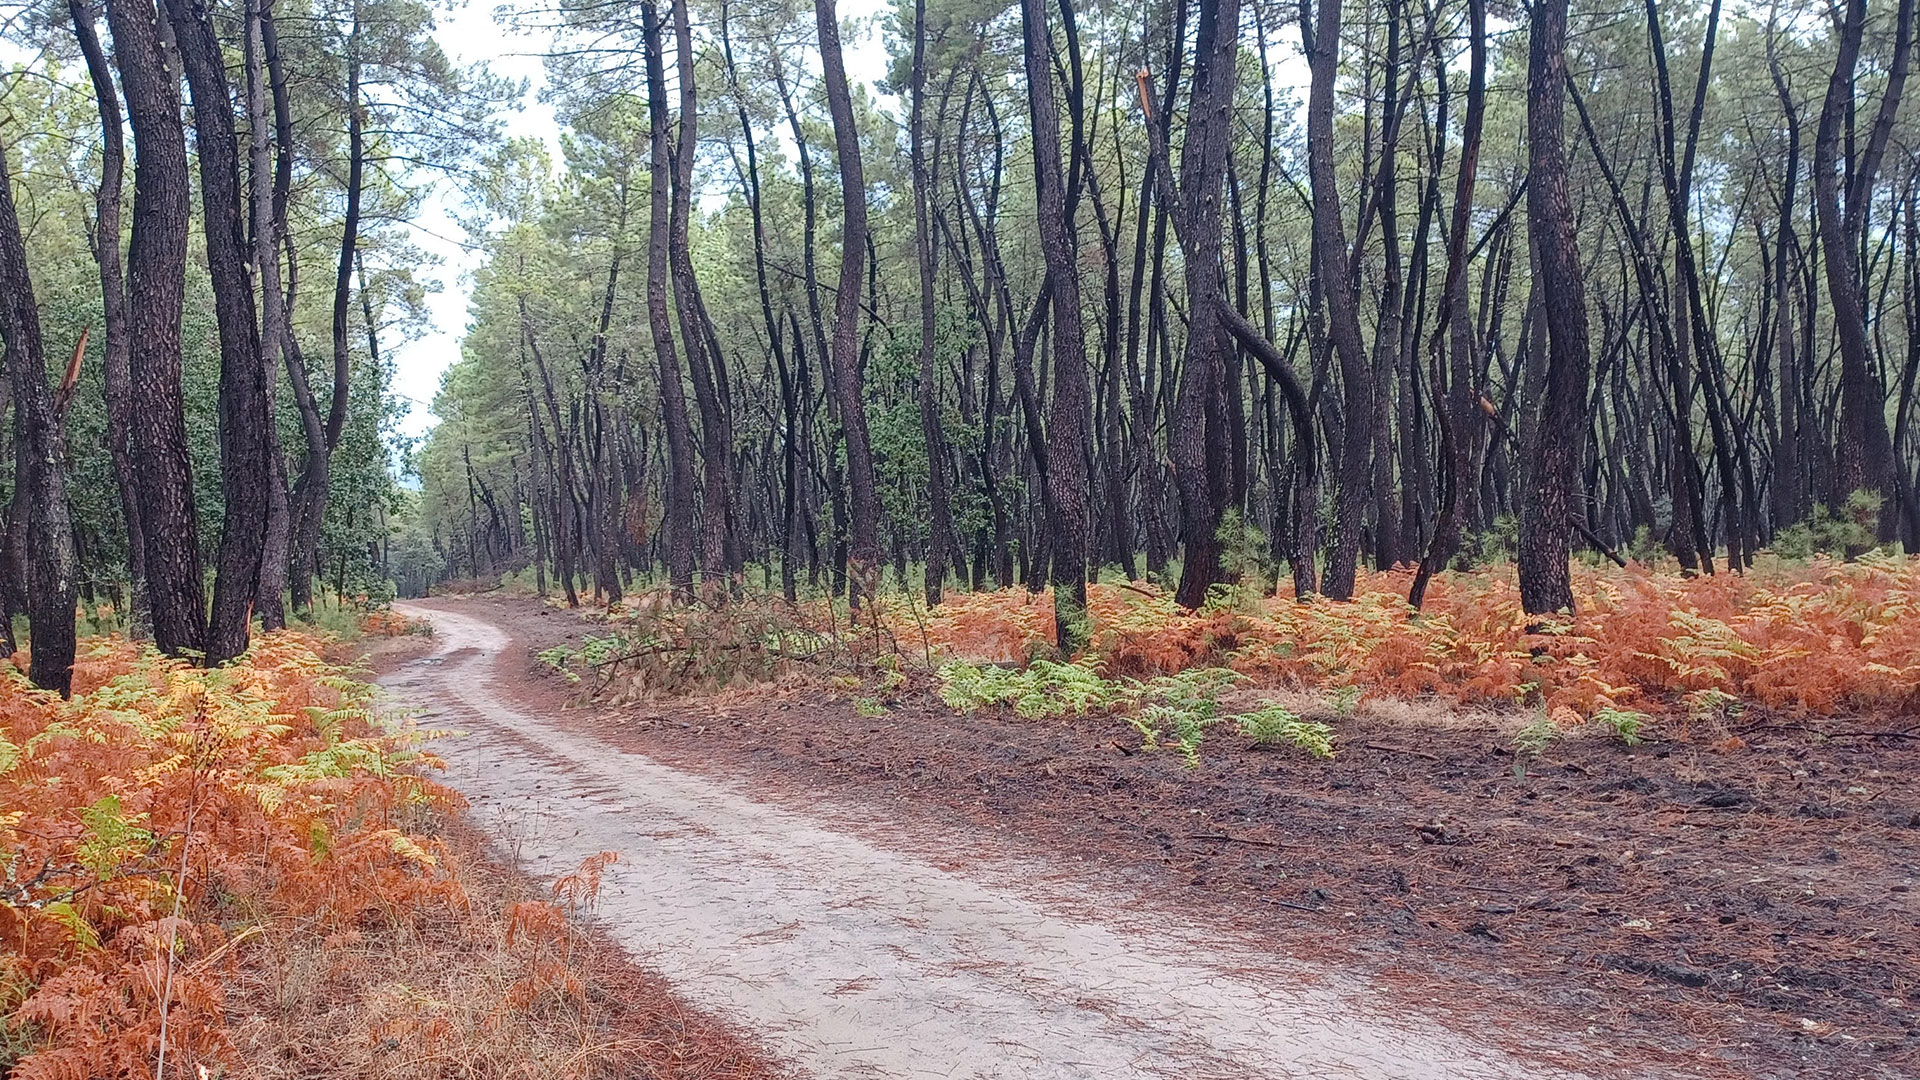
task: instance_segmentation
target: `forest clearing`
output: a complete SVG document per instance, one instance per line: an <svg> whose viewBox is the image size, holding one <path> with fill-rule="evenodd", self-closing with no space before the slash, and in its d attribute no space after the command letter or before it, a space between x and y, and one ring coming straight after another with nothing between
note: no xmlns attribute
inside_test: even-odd
<svg viewBox="0 0 1920 1080"><path fill-rule="evenodd" d="M634 0L0 0L0 689L0 1074L34 1080L985 1077L1909 1077L1920 1075L1920 629L1920 121L1911 90L1920 0L1502 0Z"/></svg>

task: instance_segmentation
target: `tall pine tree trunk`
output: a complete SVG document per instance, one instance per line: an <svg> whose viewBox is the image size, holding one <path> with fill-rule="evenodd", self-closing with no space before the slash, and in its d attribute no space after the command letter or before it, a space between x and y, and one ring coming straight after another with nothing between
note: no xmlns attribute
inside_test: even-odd
<svg viewBox="0 0 1920 1080"><path fill-rule="evenodd" d="M1522 605L1529 615L1573 609L1570 575L1570 511L1579 458L1586 441L1590 353L1583 272L1576 240L1564 136L1565 52L1568 0L1537 0L1531 15L1528 99L1528 228L1538 261L1542 310L1548 343L1543 408L1522 513L1518 560Z"/></svg>
<svg viewBox="0 0 1920 1080"><path fill-rule="evenodd" d="M13 495L17 513L22 502L32 542L26 546L24 568L31 641L30 679L35 685L69 697L76 644L75 624L76 582L75 549L69 508L61 412L71 391L86 340L83 334L57 398L47 387L44 349L37 305L26 263L26 252L12 194L7 146L0 145L0 331L12 393L17 456L16 485Z"/></svg>
<svg viewBox="0 0 1920 1080"><path fill-rule="evenodd" d="M148 587L155 645L176 657L203 648L206 631L202 571L191 464L187 449L182 384L181 319L187 244L189 175L177 82L162 57L158 12L149 0L108 0L107 14L135 145L135 195L127 260L132 451L136 465Z"/></svg>
<svg viewBox="0 0 1920 1080"><path fill-rule="evenodd" d="M859 311L868 224L864 171L842 55L834 0L815 0L816 25L819 36L825 90L835 135L843 203L840 270L831 345L832 378L846 447L850 526L848 562L849 601L854 609L875 596L879 580L878 495L867 421L859 351Z"/></svg>

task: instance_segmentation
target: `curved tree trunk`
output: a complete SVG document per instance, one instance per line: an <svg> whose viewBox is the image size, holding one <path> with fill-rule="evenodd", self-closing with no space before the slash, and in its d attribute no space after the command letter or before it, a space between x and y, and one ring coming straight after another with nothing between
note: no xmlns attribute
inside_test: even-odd
<svg viewBox="0 0 1920 1080"><path fill-rule="evenodd" d="M825 89L835 135L843 201L841 265L832 336L832 376L845 440L850 498L849 601L854 610L877 593L880 553L878 535L879 502L865 407L858 341L860 296L867 241L866 183L841 49L834 0L815 0L816 24L819 36Z"/></svg>

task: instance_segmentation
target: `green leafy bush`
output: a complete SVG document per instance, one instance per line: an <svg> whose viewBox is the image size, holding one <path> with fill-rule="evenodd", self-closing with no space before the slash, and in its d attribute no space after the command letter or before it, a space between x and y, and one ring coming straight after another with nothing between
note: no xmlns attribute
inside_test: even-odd
<svg viewBox="0 0 1920 1080"><path fill-rule="evenodd" d="M1823 505L1816 505L1807 519L1781 530L1774 538L1772 550L1783 557L1801 559L1817 554L1837 555L1852 558L1873 548L1877 541L1877 524L1884 499L1879 494L1862 490L1851 493L1837 515Z"/></svg>

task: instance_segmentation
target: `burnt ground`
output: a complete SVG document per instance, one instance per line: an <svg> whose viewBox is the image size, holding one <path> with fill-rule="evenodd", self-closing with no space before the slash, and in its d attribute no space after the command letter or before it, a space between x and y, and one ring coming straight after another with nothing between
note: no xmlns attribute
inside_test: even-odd
<svg viewBox="0 0 1920 1080"><path fill-rule="evenodd" d="M1766 1077L1920 1076L1920 746L1913 717L1731 723L1689 739L1651 738L1634 749L1597 737L1569 737L1517 763L1509 724L1417 706L1363 704L1351 715L1296 710L1334 726L1339 752L1330 763L1253 747L1234 734L1210 735L1194 770L1170 752L1145 752L1121 719L1024 720L998 708L959 716L916 686L898 692L884 717L859 717L852 696L809 683L700 701L571 710L570 722L616 744L698 772L750 778L771 795L869 806L895 821L981 836L1023 854L1070 861L1226 932L1284 943L1284 952L1342 961L1408 1001L1524 1039L1526 1030L1574 1032L1643 1060L1651 1072ZM528 666L517 692L551 704L578 691L542 669L532 653L594 632L594 625L526 598L462 599L510 631Z"/></svg>

